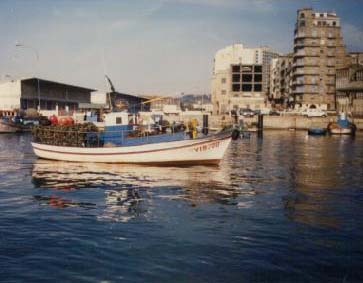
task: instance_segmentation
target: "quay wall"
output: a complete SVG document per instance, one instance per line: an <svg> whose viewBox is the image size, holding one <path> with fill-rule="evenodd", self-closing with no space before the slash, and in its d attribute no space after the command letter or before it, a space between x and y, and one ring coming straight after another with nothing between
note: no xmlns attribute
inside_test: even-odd
<svg viewBox="0 0 363 283"><path fill-rule="evenodd" d="M263 117L263 123L264 129L290 129L305 130L312 126L317 127L327 127L328 123L336 121L336 116L320 117L314 117L310 118L301 116L267 116L267 115ZM211 127L222 127L233 123L233 119L227 115L222 115L216 116L210 116L210 123ZM257 123L258 118L256 116L252 117L243 117L244 124L250 125L253 123ZM363 118L356 119L352 120L356 125L358 130L363 130Z"/></svg>

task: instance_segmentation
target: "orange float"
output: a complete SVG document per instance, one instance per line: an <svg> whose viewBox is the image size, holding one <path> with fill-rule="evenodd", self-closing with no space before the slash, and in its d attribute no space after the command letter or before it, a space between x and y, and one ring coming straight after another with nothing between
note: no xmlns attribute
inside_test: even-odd
<svg viewBox="0 0 363 283"><path fill-rule="evenodd" d="M58 125L65 126L70 126L74 124L74 121L72 117L68 116L64 117L62 117L60 118L58 123L60 124Z"/></svg>

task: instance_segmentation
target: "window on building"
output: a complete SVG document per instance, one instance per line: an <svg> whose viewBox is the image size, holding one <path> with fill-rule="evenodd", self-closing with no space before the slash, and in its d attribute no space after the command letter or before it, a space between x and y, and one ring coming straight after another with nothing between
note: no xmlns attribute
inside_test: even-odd
<svg viewBox="0 0 363 283"><path fill-rule="evenodd" d="M320 17L324 17L324 14L322 13L321 12Z"/></svg>
<svg viewBox="0 0 363 283"><path fill-rule="evenodd" d="M252 66L245 65L241 67L243 68L242 69L243 73L251 73L252 71Z"/></svg>
<svg viewBox="0 0 363 283"><path fill-rule="evenodd" d="M254 74L254 81L257 82L262 82L262 75L260 74Z"/></svg>
<svg viewBox="0 0 363 283"><path fill-rule="evenodd" d="M242 82L251 82L252 80L252 74L242 74Z"/></svg>
<svg viewBox="0 0 363 283"><path fill-rule="evenodd" d="M20 99L21 109L22 109L26 110L27 108L27 100L22 98Z"/></svg>
<svg viewBox="0 0 363 283"><path fill-rule="evenodd" d="M116 117L116 124L122 124L122 118L120 117Z"/></svg>
<svg viewBox="0 0 363 283"><path fill-rule="evenodd" d="M305 27L305 21L300 21L299 26L301 27Z"/></svg>
<svg viewBox="0 0 363 283"><path fill-rule="evenodd" d="M239 74L240 70L240 66L238 65L233 65L232 68L232 72L238 72Z"/></svg>
<svg viewBox="0 0 363 283"><path fill-rule="evenodd" d="M260 65L255 65L254 68L254 72L262 72L262 66Z"/></svg>
<svg viewBox="0 0 363 283"><path fill-rule="evenodd" d="M300 16L300 18L305 18L305 14L303 13L301 13Z"/></svg>
<svg viewBox="0 0 363 283"><path fill-rule="evenodd" d="M232 77L232 82L240 82L240 74L233 74Z"/></svg>
<svg viewBox="0 0 363 283"><path fill-rule="evenodd" d="M263 91L262 90L262 85L260 84L255 84L254 87L254 91L259 92Z"/></svg>
<svg viewBox="0 0 363 283"><path fill-rule="evenodd" d="M221 81L222 84L226 83L226 78L222 78Z"/></svg>
<svg viewBox="0 0 363 283"><path fill-rule="evenodd" d="M242 91L247 92L251 92L252 90L252 84L243 84L242 87Z"/></svg>
<svg viewBox="0 0 363 283"><path fill-rule="evenodd" d="M236 92L239 91L240 91L240 84L233 84L232 87L232 91Z"/></svg>
<svg viewBox="0 0 363 283"><path fill-rule="evenodd" d="M52 110L52 102L51 101L47 101L47 110Z"/></svg>
<svg viewBox="0 0 363 283"><path fill-rule="evenodd" d="M332 23L333 26L336 26L336 22L334 20Z"/></svg>

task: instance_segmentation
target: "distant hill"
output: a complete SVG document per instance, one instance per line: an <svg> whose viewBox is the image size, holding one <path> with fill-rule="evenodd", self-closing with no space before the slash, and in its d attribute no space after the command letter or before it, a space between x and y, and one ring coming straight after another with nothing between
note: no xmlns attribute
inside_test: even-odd
<svg viewBox="0 0 363 283"><path fill-rule="evenodd" d="M211 103L210 96L210 95L203 94L203 95L188 94L184 94L180 99L182 103L187 104L195 104L193 103L203 102L204 104L209 103Z"/></svg>

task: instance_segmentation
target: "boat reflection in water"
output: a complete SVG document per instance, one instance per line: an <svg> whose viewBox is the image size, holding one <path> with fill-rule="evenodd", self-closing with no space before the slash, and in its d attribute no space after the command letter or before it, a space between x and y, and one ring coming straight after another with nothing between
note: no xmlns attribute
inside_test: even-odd
<svg viewBox="0 0 363 283"><path fill-rule="evenodd" d="M32 181L36 188L51 189L52 196L35 196L35 199L44 204L59 208L78 207L89 209L93 208L98 209L97 218L101 220L126 221L135 217L148 217L155 199L180 200L188 202L192 205L197 205L204 202L211 202L228 203L239 195L239 186L231 184L228 166L218 167L199 166L187 167L157 167L125 164L81 163L73 163L38 159L35 163L32 172ZM104 197L92 197L92 192L98 195L102 193ZM50 190L38 190L43 194L48 194ZM83 190L88 190L88 194L80 194ZM91 196L92 200L88 202L84 199ZM80 200L69 200L73 197Z"/></svg>

